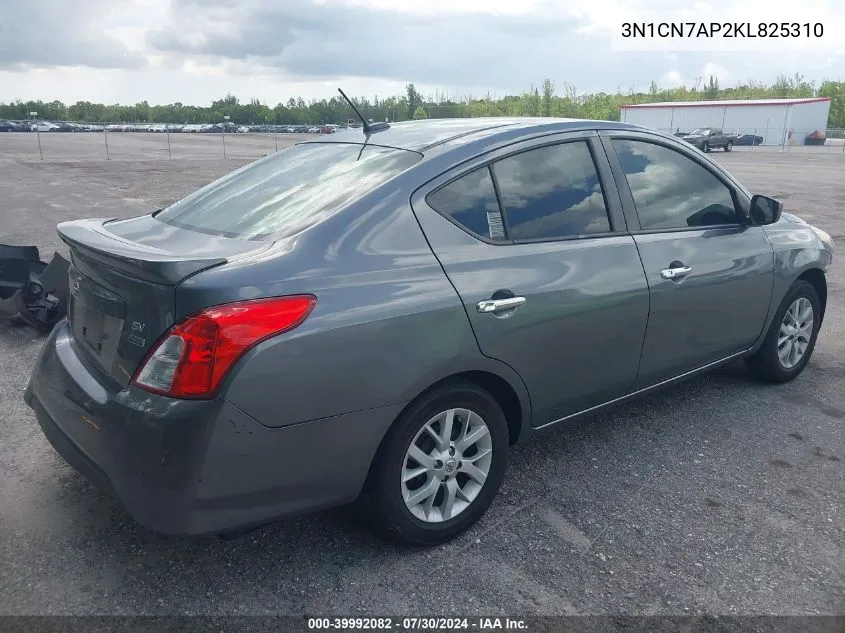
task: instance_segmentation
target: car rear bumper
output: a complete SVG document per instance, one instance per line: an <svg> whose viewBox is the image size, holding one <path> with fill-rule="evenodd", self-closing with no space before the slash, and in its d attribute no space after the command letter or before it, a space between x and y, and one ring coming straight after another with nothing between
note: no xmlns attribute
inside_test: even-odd
<svg viewBox="0 0 845 633"><path fill-rule="evenodd" d="M360 493L379 443L401 407L397 405L276 428L264 426L221 397L208 401L171 400L132 387L111 392L89 371L74 350L66 322L62 320L47 339L34 368L25 396L47 438L63 459L96 484L113 491L138 522L154 530L172 534L218 533L258 525L276 519L353 501Z"/></svg>

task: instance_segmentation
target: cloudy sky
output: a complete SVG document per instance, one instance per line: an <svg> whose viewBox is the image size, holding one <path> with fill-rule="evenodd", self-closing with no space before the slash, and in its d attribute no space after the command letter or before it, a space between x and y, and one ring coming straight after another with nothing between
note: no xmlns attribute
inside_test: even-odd
<svg viewBox="0 0 845 633"><path fill-rule="evenodd" d="M145 99L152 103L182 102L203 105L230 92L245 100L255 97L271 106L290 97L318 98L334 96L339 85L352 95L385 97L402 92L405 83L414 82L425 95L444 90L451 95L516 94L550 76L560 88L566 81L580 92L647 87L652 80L664 87L694 83L695 78L715 74L724 87L752 79L770 82L780 73L800 73L811 80L845 80L845 2L838 0L712 0L693 4L667 0L237 0L37 0L0 0L0 101L24 99L134 103ZM784 41L735 41L744 51L728 51L698 39L679 50L656 43L652 51L619 51L619 34L622 21L675 18L678 4L688 4L684 19L787 20L825 24L824 40L807 40L785 51Z"/></svg>

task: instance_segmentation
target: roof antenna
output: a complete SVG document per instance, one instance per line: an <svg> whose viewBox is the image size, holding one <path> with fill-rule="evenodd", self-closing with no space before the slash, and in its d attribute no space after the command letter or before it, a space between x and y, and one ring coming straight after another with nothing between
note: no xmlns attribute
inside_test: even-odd
<svg viewBox="0 0 845 633"><path fill-rule="evenodd" d="M363 116L354 104L339 87L338 91L344 99L353 110L360 120L361 120L364 133L368 136L372 133L387 129L391 126L386 122L369 123Z"/></svg>

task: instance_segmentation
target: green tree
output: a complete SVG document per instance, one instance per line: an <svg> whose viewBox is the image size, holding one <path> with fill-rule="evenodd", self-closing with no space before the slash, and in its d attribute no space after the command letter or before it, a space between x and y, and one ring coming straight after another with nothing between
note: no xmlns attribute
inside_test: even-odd
<svg viewBox="0 0 845 633"><path fill-rule="evenodd" d="M719 87L718 79L712 75L709 76L709 81L704 90L704 98L708 100L712 100L718 98L720 92Z"/></svg>
<svg viewBox="0 0 845 633"><path fill-rule="evenodd" d="M422 106L418 106L414 112L412 118L415 120L427 119L428 117L426 111Z"/></svg>
<svg viewBox="0 0 845 633"><path fill-rule="evenodd" d="M771 85L750 79L732 87L722 88L714 75L704 82L699 77L693 85L662 89L653 81L642 91L618 89L615 93L579 93L573 85L564 82L562 95L555 94L555 83L548 77L539 88L532 85L525 93L494 98L489 94L479 98L468 94L462 97L439 94L428 97L421 95L413 84L408 84L403 94L374 99L354 98L354 102L365 118L376 121L399 121L418 118L421 112L432 118L507 116L568 116L588 119L619 120L621 105L652 102L656 100L673 101L707 99L738 99L821 96L831 98L828 127L845 128L845 82L825 80L817 87L799 74L782 74ZM278 103L272 108L255 98L243 103L235 96L229 94L204 106L177 103L150 105L146 100L135 104L107 104L79 101L68 106L59 101L17 101L0 104L0 119L25 120L30 118L28 113L35 110L42 119L111 123L116 122L200 123L220 122L226 114L235 124L300 124L343 123L354 116L346 102L338 97L306 101L301 97L291 97Z"/></svg>
<svg viewBox="0 0 845 633"><path fill-rule="evenodd" d="M411 120L418 106L422 104L423 100L413 83L406 84L407 102L407 118Z"/></svg>
<svg viewBox="0 0 845 633"><path fill-rule="evenodd" d="M543 94L542 97L542 108L543 116L547 117L551 116L552 108L552 101L554 97L555 87L554 82L549 78L544 78L542 85Z"/></svg>

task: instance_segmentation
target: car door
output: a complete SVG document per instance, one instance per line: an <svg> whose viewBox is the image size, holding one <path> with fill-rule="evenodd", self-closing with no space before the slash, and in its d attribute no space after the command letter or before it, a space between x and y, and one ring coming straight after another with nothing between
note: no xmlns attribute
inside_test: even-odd
<svg viewBox="0 0 845 633"><path fill-rule="evenodd" d="M629 392L635 379L648 314L648 291L644 272L632 237L627 234L620 202L597 132L557 135L510 146L475 159L441 176L413 194L412 205L432 248L462 300L482 353L509 364L522 378L530 394L534 427L546 425Z"/></svg>
<svg viewBox="0 0 845 633"><path fill-rule="evenodd" d="M746 225L748 202L746 194L720 169L699 154L672 141L642 133L605 133L604 140L628 220L650 287L650 313L636 387L645 387L745 351L756 342L765 324L773 288L774 274L774 252L762 227Z"/></svg>

